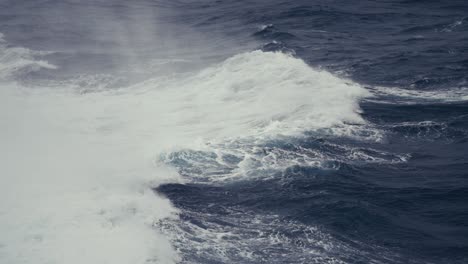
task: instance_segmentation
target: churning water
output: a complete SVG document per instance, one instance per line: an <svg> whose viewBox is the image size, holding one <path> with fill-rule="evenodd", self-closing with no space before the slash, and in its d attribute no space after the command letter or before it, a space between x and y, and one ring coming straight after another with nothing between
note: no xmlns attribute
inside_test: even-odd
<svg viewBox="0 0 468 264"><path fill-rule="evenodd" d="M233 263L466 263L468 259L468 4L464 1L222 1L202 0L198 1L0 0L0 264L46 264Z"/></svg>

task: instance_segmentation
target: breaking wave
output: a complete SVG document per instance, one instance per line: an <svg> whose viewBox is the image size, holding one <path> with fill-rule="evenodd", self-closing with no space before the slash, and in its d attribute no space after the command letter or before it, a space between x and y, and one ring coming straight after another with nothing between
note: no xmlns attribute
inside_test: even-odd
<svg viewBox="0 0 468 264"><path fill-rule="evenodd" d="M123 88L82 93L73 80L48 87L25 87L21 85L21 75L31 71L52 70L58 68L41 59L42 53L18 47L11 47L2 39L0 50L1 101L0 105L2 154L1 161L1 184L2 188L0 258L4 263L176 263L180 258L167 239L154 225L165 219L177 220L178 212L167 199L152 191L163 183L183 181L175 169L166 165L169 161L159 158L165 155L179 155L181 150L215 149L214 144L224 144L226 151L238 148L227 143L235 141L244 146L250 146L282 137L302 137L308 132L349 136L367 124L360 116L359 100L370 95L365 89L350 81L338 78L327 72L315 70L293 56L281 53L256 51L240 54L198 72L151 79ZM288 156L287 150L270 149L261 162L266 166L277 156ZM305 154L305 157L293 157L283 162L321 162L321 154ZM312 155L314 160L309 161L307 155Z"/></svg>

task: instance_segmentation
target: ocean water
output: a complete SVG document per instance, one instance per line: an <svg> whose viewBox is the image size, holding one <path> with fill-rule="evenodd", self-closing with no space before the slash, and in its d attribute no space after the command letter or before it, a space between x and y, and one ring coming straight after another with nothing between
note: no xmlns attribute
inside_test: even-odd
<svg viewBox="0 0 468 264"><path fill-rule="evenodd" d="M0 264L83 264L198 263L202 264L241 263L468 263L468 3L464 1L423 1L399 0L378 1L182 0L112 0L0 0Z"/></svg>

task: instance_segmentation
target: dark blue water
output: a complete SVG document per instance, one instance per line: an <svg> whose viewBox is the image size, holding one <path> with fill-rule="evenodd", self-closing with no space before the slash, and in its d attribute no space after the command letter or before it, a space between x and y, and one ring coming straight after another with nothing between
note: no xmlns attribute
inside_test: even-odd
<svg viewBox="0 0 468 264"><path fill-rule="evenodd" d="M349 263L466 263L468 259L468 184L467 141L468 107L467 103L420 103L416 100L408 104L384 104L377 102L363 102L364 118L385 132L385 140L377 144L333 138L312 137L296 142L274 142L264 148L303 152L303 148L329 152L336 156L344 155L332 143L367 152L409 153L407 162L391 164L339 161L333 171L297 166L292 166L266 180L249 180L218 186L209 184L167 185L158 189L184 210L186 221L207 228L229 230L231 225L238 236L252 237L259 236L258 232L276 234L288 241L274 244L265 241L234 247L227 253L229 261L212 258L209 252L195 253L189 249L182 249L188 262L213 263L329 263L332 259ZM192 4L186 19L196 27L229 32L243 38L250 36L264 41L263 50L293 52L308 63L340 74L367 85L380 85L415 90L445 91L466 86L468 74L468 5L463 1L238 1L206 1L201 4ZM327 252L327 259L306 252L318 246L305 239L309 226L318 226L333 237L334 243L346 245L350 249ZM252 249L255 259L250 261L237 256L244 246ZM254 214L275 215L275 219L255 224ZM256 24L266 25L263 29L249 32Z"/></svg>
<svg viewBox="0 0 468 264"><path fill-rule="evenodd" d="M188 55L204 61L217 62L242 51L259 50L289 53L312 66L354 81L375 92L375 96L361 101L362 115L369 127L354 137L332 135L318 131L307 131L303 137L281 137L259 142L245 142L240 139L217 149L222 151L195 151L188 149L169 153L165 162L176 168L186 180L186 184L164 184L154 190L169 198L180 211L180 220L160 222L157 227L169 237L182 258L182 263L468 263L468 100L468 1L277 1L211 1L82 1L47 1L2 1L0 5L0 30L11 43L38 50L59 51L46 59L63 66L57 74L44 71L23 79L25 83L50 78L64 78L79 71L124 71L115 56L120 50L119 44L90 33L97 23L102 23L109 18L92 15L93 10L107 10L115 15L113 23L129 23L127 44L135 48L139 62L149 55L171 57L171 41L152 43L155 39L135 30L139 24L132 25L132 15L144 17L144 10L158 10L159 35L167 39L183 39L187 32L204 32L212 37L208 46L200 47L204 37L179 45ZM244 150L263 162L274 156L274 163L287 162L281 169L266 169L262 166L246 171L235 180L212 180L225 175L232 175L246 157L225 154L224 149ZM306 162L290 162L305 159L320 161L320 167ZM176 65L182 71L202 66L197 65ZM146 74L138 73L131 78L140 79ZM374 141L375 133L382 136Z"/></svg>

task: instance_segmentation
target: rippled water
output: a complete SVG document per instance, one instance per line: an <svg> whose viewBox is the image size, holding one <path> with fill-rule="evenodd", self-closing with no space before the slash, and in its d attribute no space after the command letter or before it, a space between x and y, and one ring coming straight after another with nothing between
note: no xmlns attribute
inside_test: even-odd
<svg viewBox="0 0 468 264"><path fill-rule="evenodd" d="M211 1L153 1L1 0L0 7L0 184L2 191L0 206L0 263L408 263L466 263L468 259L468 142L468 4L464 1Z"/></svg>

